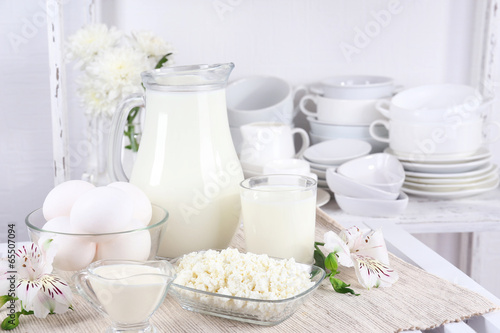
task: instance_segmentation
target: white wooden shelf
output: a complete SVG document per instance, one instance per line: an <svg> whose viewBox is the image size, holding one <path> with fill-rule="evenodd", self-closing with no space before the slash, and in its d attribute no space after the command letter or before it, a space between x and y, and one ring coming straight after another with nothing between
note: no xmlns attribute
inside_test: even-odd
<svg viewBox="0 0 500 333"><path fill-rule="evenodd" d="M328 208L332 215L339 221L348 221L353 223L360 222L376 222L385 221L398 224L405 230L412 234L419 233L455 233L500 231L500 188L480 195L465 198L450 200L444 200L428 199L414 196L410 196L408 207L401 216L390 218L377 218L351 215L344 212L340 209L333 199L328 204Z"/></svg>

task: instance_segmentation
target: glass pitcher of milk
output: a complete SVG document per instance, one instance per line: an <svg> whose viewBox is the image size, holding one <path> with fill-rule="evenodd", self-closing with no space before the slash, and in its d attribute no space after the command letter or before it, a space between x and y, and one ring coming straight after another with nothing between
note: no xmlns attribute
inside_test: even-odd
<svg viewBox="0 0 500 333"><path fill-rule="evenodd" d="M123 102L113 119L113 131L111 149L110 174L117 180L127 180L120 161L123 130L129 110L137 106L145 106L145 119L141 141L130 180L147 194L152 203L165 208L169 213L169 220L165 226L157 256L171 258L191 252L206 249L224 248L228 246L238 226L241 206L239 196L239 184L243 179L242 169L233 145L227 117L225 88L229 76L234 66L231 62L226 64L182 66L164 68L141 73L145 94L132 96Z"/></svg>

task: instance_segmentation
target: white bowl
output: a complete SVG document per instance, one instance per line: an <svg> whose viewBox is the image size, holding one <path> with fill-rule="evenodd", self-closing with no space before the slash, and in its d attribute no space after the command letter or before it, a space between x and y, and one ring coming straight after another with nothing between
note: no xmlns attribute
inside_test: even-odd
<svg viewBox="0 0 500 333"><path fill-rule="evenodd" d="M361 183L356 180L349 178L338 173L335 168L329 168L326 172L326 178L329 189L334 193L350 197L383 200L394 200L398 197L399 193L394 193L386 191Z"/></svg>
<svg viewBox="0 0 500 333"><path fill-rule="evenodd" d="M396 200L384 200L376 199L356 198L343 195L336 193L334 194L336 202L342 210L350 214L355 215L375 217L392 217L400 215L406 208L408 204L408 197L404 192L400 192Z"/></svg>
<svg viewBox="0 0 500 333"><path fill-rule="evenodd" d="M326 78L322 80L316 85L316 89L323 95L328 98L351 99L357 100L360 99L375 99L387 97L392 95L395 89L393 79L388 77L365 75L346 75L342 76L335 76Z"/></svg>
<svg viewBox="0 0 500 333"><path fill-rule="evenodd" d="M399 160L392 155L384 153L377 153L351 160L338 167L337 172L346 177L355 180L360 183L382 190L393 193L399 193L403 184L405 176L404 168Z"/></svg>
<svg viewBox="0 0 500 333"><path fill-rule="evenodd" d="M370 137L369 129L369 125L338 125L318 120L314 117L309 116L307 119L310 125L311 129L316 135L325 136L340 136L346 138L351 138ZM380 134L383 136L383 133Z"/></svg>
<svg viewBox="0 0 500 333"><path fill-rule="evenodd" d="M294 95L292 86L285 80L277 77L267 76L249 76L230 83L226 89L226 99L229 125L233 127L237 127L254 122L278 122L285 123L290 125L293 121L294 116L293 99Z"/></svg>

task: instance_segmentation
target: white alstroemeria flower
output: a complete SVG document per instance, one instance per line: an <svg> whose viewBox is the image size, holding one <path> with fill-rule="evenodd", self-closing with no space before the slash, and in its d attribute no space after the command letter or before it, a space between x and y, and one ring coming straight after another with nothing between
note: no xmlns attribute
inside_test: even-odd
<svg viewBox="0 0 500 333"><path fill-rule="evenodd" d="M375 231L367 229L362 230L355 226L350 228L342 230L339 234L340 238L344 241L349 248L350 252L355 255L368 256L381 262L388 265L389 263L388 253L381 229Z"/></svg>
<svg viewBox="0 0 500 333"><path fill-rule="evenodd" d="M337 255L338 263L343 266L348 267L354 266L356 274L361 285L367 289L374 287L386 287L391 285L397 281L399 277L398 273L393 270L389 267L389 257L384 238L381 230L362 230L355 226L341 231L338 236L331 231L327 232L324 237L325 247L328 251L333 252L342 253L341 256ZM345 252L350 253L350 261L345 258Z"/></svg>
<svg viewBox="0 0 500 333"><path fill-rule="evenodd" d="M325 249L330 253L332 252L336 255L338 263L343 266L348 267L354 267L353 262L351 257L350 250L344 241L336 234L332 231L328 231L324 236Z"/></svg>
<svg viewBox="0 0 500 333"><path fill-rule="evenodd" d="M359 282L363 287L367 289L382 287L389 287L398 280L399 276L397 272L396 272L387 265L371 257L367 256L360 255L356 255L355 261L356 263L355 268L355 272Z"/></svg>
<svg viewBox="0 0 500 333"><path fill-rule="evenodd" d="M109 28L104 24L94 24L83 27L68 39L67 48L67 56L68 60L77 60L77 66L81 67L85 67L94 60L94 58L104 50L117 46L122 37L122 33L114 27Z"/></svg>
<svg viewBox="0 0 500 333"><path fill-rule="evenodd" d="M50 313L64 313L71 307L72 297L72 291L65 281L50 273L52 272L52 264L55 253L50 240L46 240L38 246L33 243L29 247L23 246L16 253L18 283L16 287L16 295L22 302L24 309L28 311L34 311L34 315L40 318L44 318Z"/></svg>

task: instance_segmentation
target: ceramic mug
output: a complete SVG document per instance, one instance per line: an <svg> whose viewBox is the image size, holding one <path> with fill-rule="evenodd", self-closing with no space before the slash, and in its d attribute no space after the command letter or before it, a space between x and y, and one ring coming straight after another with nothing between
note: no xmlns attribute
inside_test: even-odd
<svg viewBox="0 0 500 333"><path fill-rule="evenodd" d="M408 89L401 91L389 100L381 100L376 103L375 107L381 114L390 119L425 122L433 122L452 121L458 119L466 121L480 118L491 104L493 100L485 101L479 91L471 86L454 84L440 84L436 85L426 85Z"/></svg>
<svg viewBox="0 0 500 333"><path fill-rule="evenodd" d="M389 143L390 148L394 151L406 154L418 154L422 155L437 154L444 154L460 156L465 156L475 152L487 141L495 141L484 138L483 131L484 123L482 119L475 119L470 121L448 122L435 122L419 123L395 119L389 120L376 120L369 127L370 135L376 140ZM389 132L388 137L383 137L375 132L375 126L381 125L387 128ZM500 123L495 122L491 122L487 125L494 125L500 129Z"/></svg>
<svg viewBox="0 0 500 333"><path fill-rule="evenodd" d="M313 117L317 117L317 120L338 125L364 125L368 126L371 122L384 117L376 111L375 104L378 100L374 99L365 99L355 100L326 98L321 96L308 94L301 98L299 105L300 110L307 116ZM316 112L309 111L306 106L307 101L313 102L316 106Z"/></svg>
<svg viewBox="0 0 500 333"><path fill-rule="evenodd" d="M243 142L241 147L240 160L242 164L258 166L262 166L269 162L279 159L285 159L297 157L303 153L309 146L310 142L306 131L300 128L291 128L287 125L282 123L262 122L258 122L245 125L240 127L241 133L243 138ZM296 134L300 135L302 139L302 145L298 152L295 151L293 136Z"/></svg>
<svg viewBox="0 0 500 333"><path fill-rule="evenodd" d="M377 99L389 97L393 95L394 91L401 88L395 86L392 78L381 76L359 75L348 75L344 76L335 76L324 79L312 87L312 91L327 98L344 99L351 99L355 100L362 99Z"/></svg>
<svg viewBox="0 0 500 333"><path fill-rule="evenodd" d="M231 127L237 127L254 122L279 122L291 125L295 116L299 110L294 110L294 98L300 92L308 92L307 86L299 86L294 88L285 80L277 77L269 76L251 76L234 81L227 86L226 93L228 120Z"/></svg>

